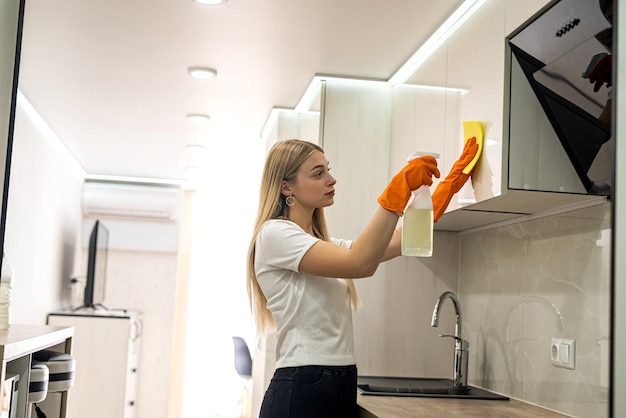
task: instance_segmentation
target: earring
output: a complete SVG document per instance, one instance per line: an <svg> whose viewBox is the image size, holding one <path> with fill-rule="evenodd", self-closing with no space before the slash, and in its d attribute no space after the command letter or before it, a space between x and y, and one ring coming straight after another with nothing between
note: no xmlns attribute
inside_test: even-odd
<svg viewBox="0 0 626 418"><path fill-rule="evenodd" d="M287 205L287 206L291 207L295 205L296 201L294 196L292 195L290 195L286 197L285 201Z"/></svg>

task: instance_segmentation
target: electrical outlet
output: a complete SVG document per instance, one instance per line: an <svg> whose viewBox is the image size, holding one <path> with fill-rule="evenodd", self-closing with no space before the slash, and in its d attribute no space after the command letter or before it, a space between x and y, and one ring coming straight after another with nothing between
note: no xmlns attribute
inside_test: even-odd
<svg viewBox="0 0 626 418"><path fill-rule="evenodd" d="M552 365L556 367L560 367L570 369L575 369L575 355L576 341L567 339L556 338L552 337L551 342L550 353Z"/></svg>

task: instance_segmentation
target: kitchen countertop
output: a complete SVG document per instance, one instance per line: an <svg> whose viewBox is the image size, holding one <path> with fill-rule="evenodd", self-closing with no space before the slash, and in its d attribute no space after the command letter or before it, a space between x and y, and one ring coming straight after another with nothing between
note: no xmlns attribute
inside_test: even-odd
<svg viewBox="0 0 626 418"><path fill-rule="evenodd" d="M470 416L519 418L536 417L564 417L568 416L524 402L515 399L505 400L479 400L444 398L407 397L391 396L370 396L357 393L357 402L359 406L359 418L401 418L424 417L466 417Z"/></svg>

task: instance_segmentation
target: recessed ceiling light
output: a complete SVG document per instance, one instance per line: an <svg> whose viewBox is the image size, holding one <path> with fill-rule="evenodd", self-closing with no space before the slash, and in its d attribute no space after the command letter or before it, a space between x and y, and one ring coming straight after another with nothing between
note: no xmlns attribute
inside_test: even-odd
<svg viewBox="0 0 626 418"><path fill-rule="evenodd" d="M205 146L197 144L190 144L186 146L186 149L191 153L200 153L204 151L206 149Z"/></svg>
<svg viewBox="0 0 626 418"><path fill-rule="evenodd" d="M187 71L189 75L195 78L202 79L210 79L216 77L217 73L216 69L205 67L188 67Z"/></svg>
<svg viewBox="0 0 626 418"><path fill-rule="evenodd" d="M188 122L189 121L193 123L208 123L210 118L208 115L200 114L191 114L187 115Z"/></svg>
<svg viewBox="0 0 626 418"><path fill-rule="evenodd" d="M206 5L212 5L212 6L225 4L228 0L194 0L195 2Z"/></svg>

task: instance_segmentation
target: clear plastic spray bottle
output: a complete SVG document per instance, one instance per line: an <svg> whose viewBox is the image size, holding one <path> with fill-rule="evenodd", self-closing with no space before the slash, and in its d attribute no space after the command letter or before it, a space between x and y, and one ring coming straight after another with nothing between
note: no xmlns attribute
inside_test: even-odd
<svg viewBox="0 0 626 418"><path fill-rule="evenodd" d="M403 256L432 257L433 245L433 235L434 217L432 201L429 186L424 185L412 192L412 196L405 210L402 221L401 253ZM408 159L408 161L418 157L428 155L439 159L439 154L434 153L414 152Z"/></svg>

